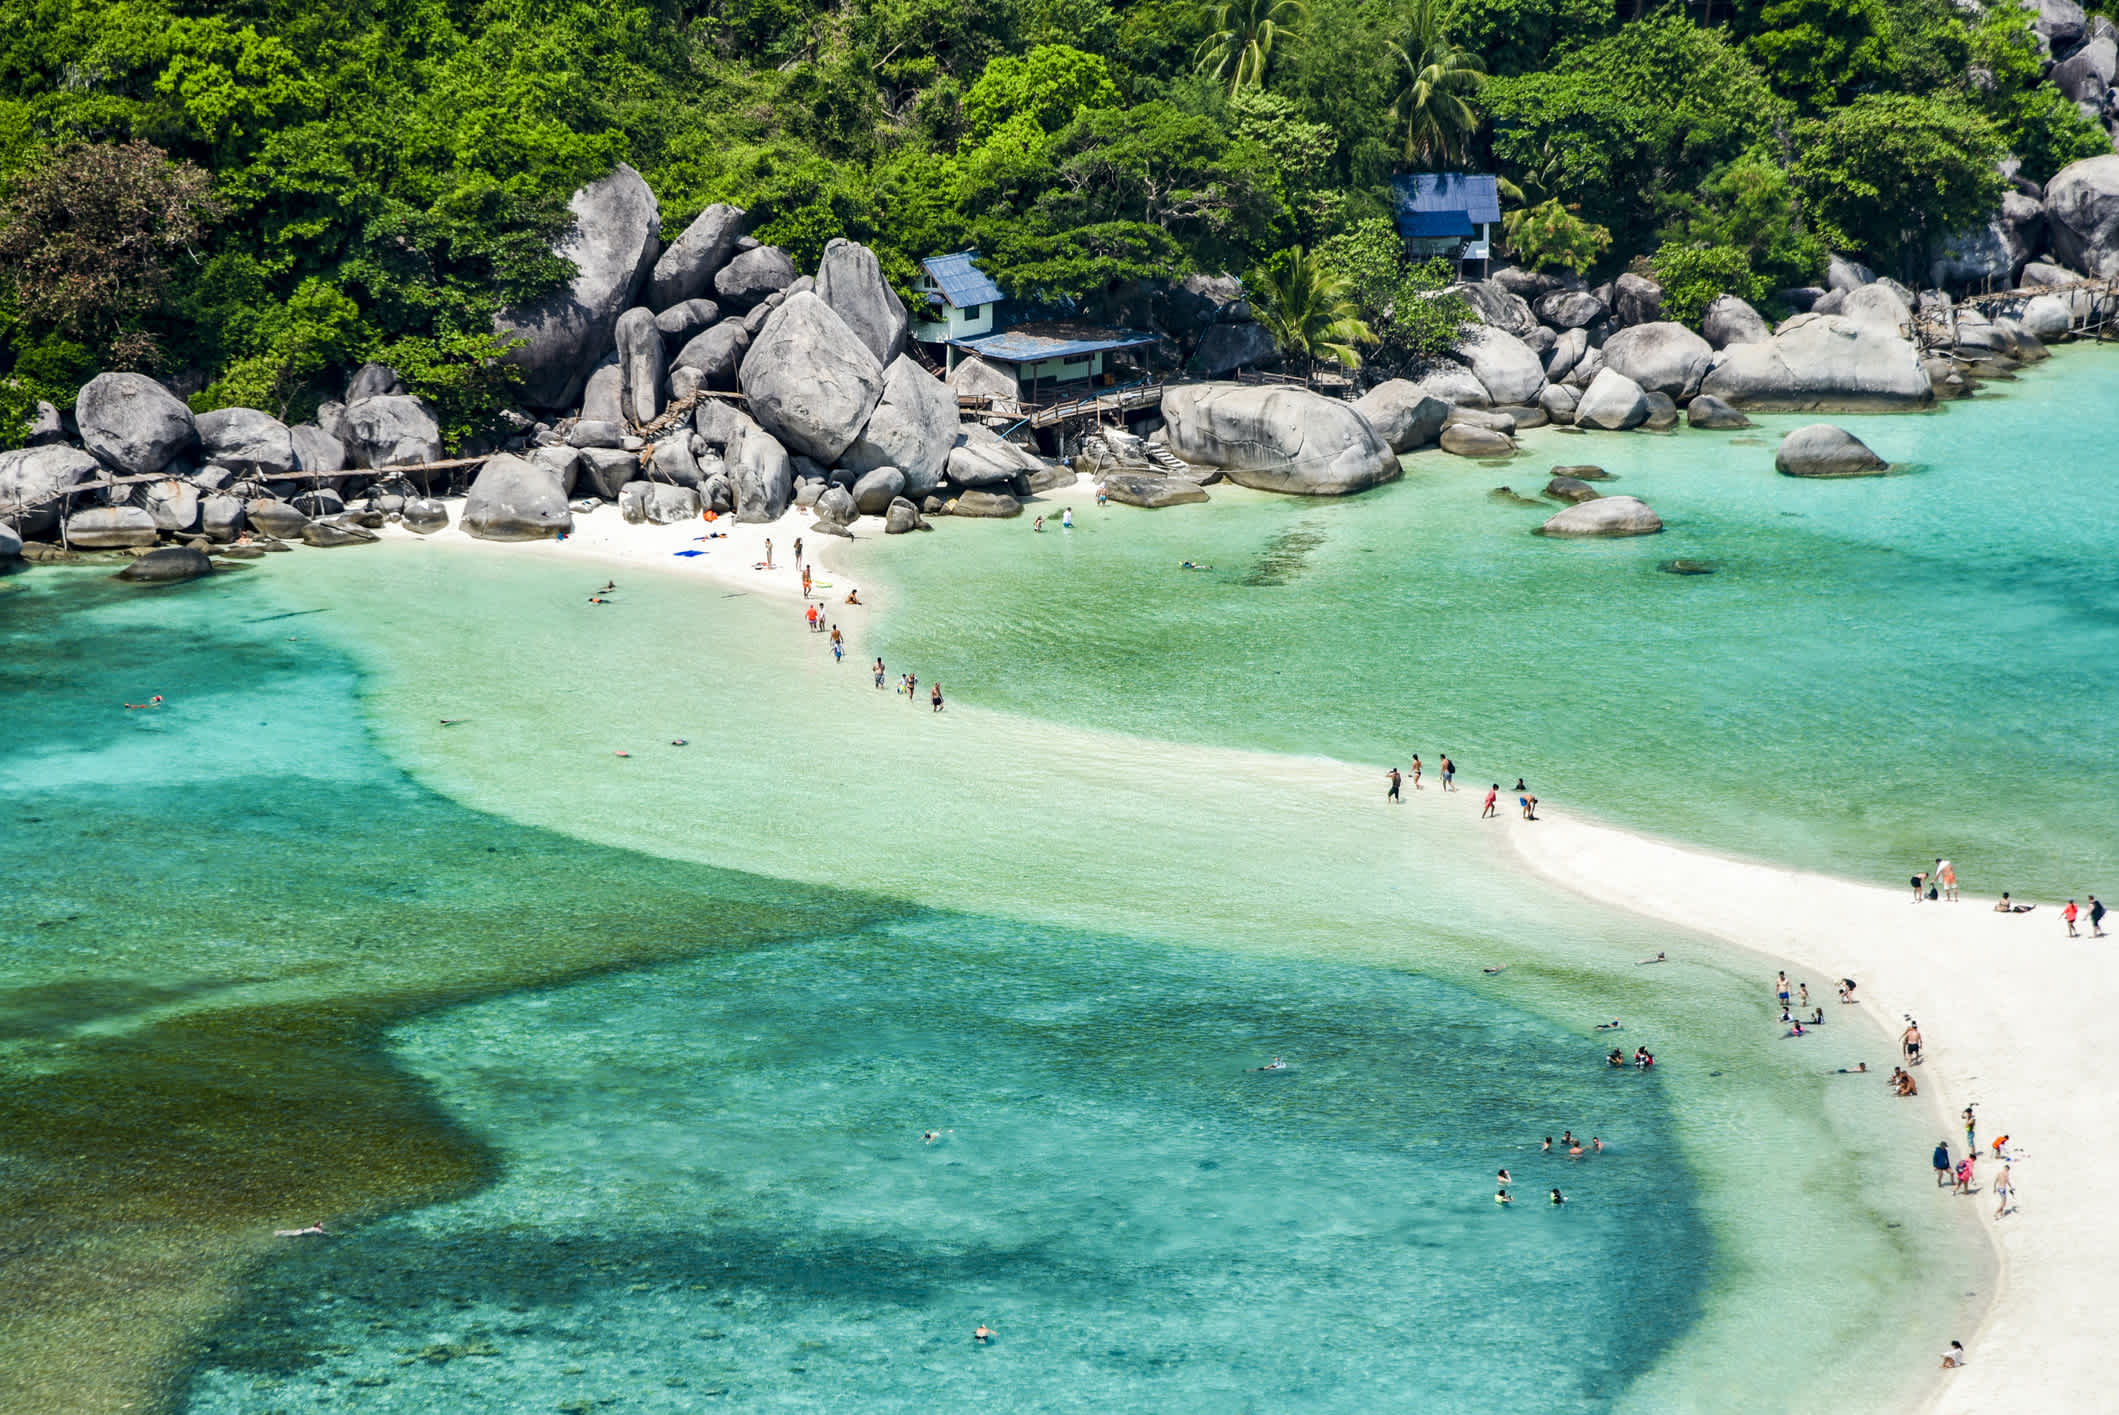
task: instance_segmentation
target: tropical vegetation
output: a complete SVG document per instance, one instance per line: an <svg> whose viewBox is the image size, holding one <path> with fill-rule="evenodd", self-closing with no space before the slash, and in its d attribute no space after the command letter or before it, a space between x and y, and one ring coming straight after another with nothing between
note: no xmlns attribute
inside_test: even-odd
<svg viewBox="0 0 2119 1415"><path fill-rule="evenodd" d="M1724 0L1680 7L1587 0L281 0L0 0L0 387L62 400L95 368L151 369L204 406L244 402L301 415L363 358L385 359L468 430L508 400L491 324L495 309L555 289L569 271L551 252L575 187L625 160L658 192L667 236L713 200L747 207L754 234L811 263L835 235L869 242L902 286L923 254L973 246L999 281L1027 298L1098 308L1139 279L1300 268L1374 338L1303 335L1315 356L1415 362L1446 342L1460 316L1391 235L1388 179L1397 171L1449 166L1498 172L1516 198L1509 230L1528 261L1606 274L1649 252L1698 292L1719 284L1759 293L1815 278L1827 247L1912 274L1931 240L1983 219L1998 199L2004 152L2034 181L2110 142L2040 77L2045 57L2025 11L2008 0Z"/></svg>

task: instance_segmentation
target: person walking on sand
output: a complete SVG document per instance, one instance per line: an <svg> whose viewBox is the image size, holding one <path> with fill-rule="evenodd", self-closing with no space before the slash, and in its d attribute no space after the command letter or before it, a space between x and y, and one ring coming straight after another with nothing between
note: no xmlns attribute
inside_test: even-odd
<svg viewBox="0 0 2119 1415"><path fill-rule="evenodd" d="M1945 858L1937 858L1934 874L1941 884L1943 900L1947 902L1958 902L1957 882L1953 862Z"/></svg>
<svg viewBox="0 0 2119 1415"><path fill-rule="evenodd" d="M1909 1018L1907 1026L1902 1033L1900 1038L1902 1050L1909 1066L1920 1064L1923 1045L1922 1037L1916 1022Z"/></svg>
<svg viewBox="0 0 2119 1415"><path fill-rule="evenodd" d="M1420 756L1416 752L1412 757L1410 765L1413 786L1416 791L1423 789L1421 785L1423 766Z"/></svg>
<svg viewBox="0 0 2119 1415"><path fill-rule="evenodd" d="M1916 872L1911 877L1911 881L1913 902L1921 902L1925 894L1927 879L1927 872Z"/></svg>
<svg viewBox="0 0 2119 1415"><path fill-rule="evenodd" d="M1446 792L1453 792L1455 788L1453 782L1455 767L1448 754L1443 754L1439 760L1439 768L1441 780L1441 789Z"/></svg>
<svg viewBox="0 0 2119 1415"><path fill-rule="evenodd" d="M2089 895L2088 915L2092 926L2092 937L2104 937L2105 933L2102 927L2102 920L2106 913L2105 907L2095 895Z"/></svg>
<svg viewBox="0 0 2119 1415"><path fill-rule="evenodd" d="M2067 936L2071 938L2079 937L2076 925L2078 917L2077 902L2069 898L2061 914L2067 929Z"/></svg>
<svg viewBox="0 0 2119 1415"><path fill-rule="evenodd" d="M1938 1140L1931 1157L1931 1163L1935 1173L1938 1187L1946 1187L1951 1181L1952 1165L1946 1139Z"/></svg>
<svg viewBox="0 0 2119 1415"><path fill-rule="evenodd" d="M800 569L802 595L805 600L810 597L812 586L812 579L809 567L804 563Z"/></svg>
<svg viewBox="0 0 2119 1415"><path fill-rule="evenodd" d="M932 712L938 713L944 710L943 692L938 681L931 686L930 693Z"/></svg>
<svg viewBox="0 0 2119 1415"><path fill-rule="evenodd" d="M878 656L873 666L873 672L874 684L877 690L881 690L885 684L886 672L884 661Z"/></svg>
<svg viewBox="0 0 2119 1415"><path fill-rule="evenodd" d="M2011 1164L2004 1162L2000 1173L1994 1182L1994 1189L1997 1195L1997 1206L1994 1217L1998 1220L2008 1212L2014 1189Z"/></svg>
<svg viewBox="0 0 2119 1415"><path fill-rule="evenodd" d="M1387 796L1387 801L1393 803L1402 803L1402 798L1400 793L1401 775L1396 767L1392 766L1386 773L1388 783Z"/></svg>
<svg viewBox="0 0 2119 1415"><path fill-rule="evenodd" d="M1492 818L1496 816L1496 805L1498 797L1498 783L1494 783L1484 798L1481 819Z"/></svg>
<svg viewBox="0 0 2119 1415"><path fill-rule="evenodd" d="M1956 1186L1952 1193L1960 1195L1970 1195L1974 1175L1975 1155L1968 1152L1959 1162L1956 1171Z"/></svg>
<svg viewBox="0 0 2119 1415"><path fill-rule="evenodd" d="M794 541L792 547L793 557L798 565L802 564L802 553L803 543L802 538L798 536ZM805 582L808 578L808 568L804 566L803 571Z"/></svg>

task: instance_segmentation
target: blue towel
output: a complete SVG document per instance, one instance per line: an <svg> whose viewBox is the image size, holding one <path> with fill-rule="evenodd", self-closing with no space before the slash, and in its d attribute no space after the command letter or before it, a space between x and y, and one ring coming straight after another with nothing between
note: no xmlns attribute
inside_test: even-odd
<svg viewBox="0 0 2119 1415"><path fill-rule="evenodd" d="M698 549L685 549L672 553L676 556L683 557L690 557L703 555L708 552Z"/></svg>

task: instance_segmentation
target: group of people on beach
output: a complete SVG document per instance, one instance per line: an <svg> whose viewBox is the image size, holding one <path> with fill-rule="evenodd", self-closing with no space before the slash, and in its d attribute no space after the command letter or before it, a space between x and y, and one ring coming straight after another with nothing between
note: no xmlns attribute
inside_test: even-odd
<svg viewBox="0 0 2119 1415"><path fill-rule="evenodd" d="M1929 869L1915 871L1910 877L1913 902L1958 902L1960 898L1954 863L1947 858L1937 857ZM2080 937L2078 922L2086 914L2091 926L2091 937L2105 937L2102 921L2108 911L2096 895L2089 893L2087 909L2080 907L2075 899L2069 898L2059 914L2069 938ZM2009 891L2003 891L1993 908L1993 912L2005 914L2025 914L2035 911L2036 905L2017 903Z"/></svg>
<svg viewBox="0 0 2119 1415"><path fill-rule="evenodd" d="M1536 820L1537 797L1530 793L1523 778L1519 778L1510 792L1515 796L1521 819ZM1402 787L1406 776L1395 764L1386 769L1386 801L1403 804ZM1440 755L1438 766L1440 789L1445 793L1457 791L1454 782L1457 767L1447 753ZM1483 798L1481 819L1497 818L1497 807L1502 788L1495 781ZM1424 766L1421 758L1416 752L1408 765L1413 790L1422 790Z"/></svg>

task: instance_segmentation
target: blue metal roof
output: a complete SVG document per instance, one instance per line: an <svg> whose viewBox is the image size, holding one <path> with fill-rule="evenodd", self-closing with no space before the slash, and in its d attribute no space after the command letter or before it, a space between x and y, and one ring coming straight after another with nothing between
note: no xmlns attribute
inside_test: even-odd
<svg viewBox="0 0 2119 1415"><path fill-rule="evenodd" d="M1018 365L1056 359L1071 359L1156 343L1156 336L1128 330L1109 330L1105 338L1060 338L1029 333L1019 329L996 334L948 341L953 347L975 354L984 359Z"/></svg>
<svg viewBox="0 0 2119 1415"><path fill-rule="evenodd" d="M1007 299L1004 292L973 263L977 252L966 251L923 259L921 264L949 304L960 310Z"/></svg>
<svg viewBox="0 0 2119 1415"><path fill-rule="evenodd" d="M1399 228L1402 235L1411 238L1451 238L1470 237L1476 233L1468 212L1462 210L1444 211L1416 211L1399 214Z"/></svg>
<svg viewBox="0 0 2119 1415"><path fill-rule="evenodd" d="M1489 174L1443 173L1420 173L1394 176L1391 180L1395 208L1402 226L1412 213L1463 212L1471 223L1497 223L1501 216L1496 176Z"/></svg>

